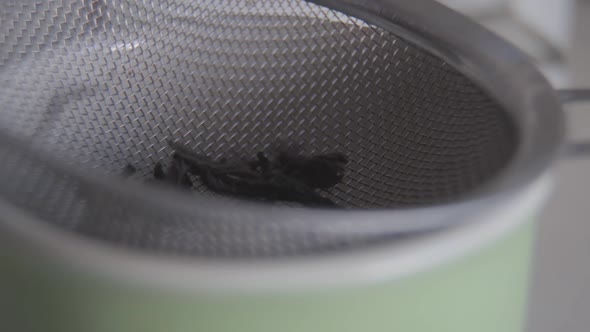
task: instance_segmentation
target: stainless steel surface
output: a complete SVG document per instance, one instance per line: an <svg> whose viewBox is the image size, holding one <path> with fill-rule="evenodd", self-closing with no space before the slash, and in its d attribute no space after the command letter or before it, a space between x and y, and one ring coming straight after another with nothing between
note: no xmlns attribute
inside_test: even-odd
<svg viewBox="0 0 590 332"><path fill-rule="evenodd" d="M299 0L265 1L238 0L189 2L178 0L143 2L117 0L29 2L2 3L0 33L0 128L7 134L0 150L5 161L0 170L0 191L4 199L51 223L88 236L143 250L211 256L280 256L343 249L399 237L399 231L416 231L461 223L482 206L491 207L545 170L553 159L562 135L562 116L557 95L521 52L460 16L431 1L316 1L319 5ZM169 159L168 139L179 140L212 157L246 158L257 152L295 146L308 153L341 151L351 159L344 182L325 194L346 208L363 211L331 211L242 203L201 194L189 197L130 184L116 178L127 163L135 164L146 177L155 162Z"/></svg>
<svg viewBox="0 0 590 332"><path fill-rule="evenodd" d="M590 161L587 157L573 160L564 160L557 168L557 185L541 217L537 234L529 313L528 332L552 332L556 331L579 332L587 332L590 326L590 318L588 314L590 306L590 243L589 239L590 235L590 179L588 175ZM590 1L578 1L572 39L572 47L567 54L567 64L572 74L571 86L590 86L590 66L588 65L590 57ZM567 106L568 124L569 141L590 141L590 103L577 103Z"/></svg>

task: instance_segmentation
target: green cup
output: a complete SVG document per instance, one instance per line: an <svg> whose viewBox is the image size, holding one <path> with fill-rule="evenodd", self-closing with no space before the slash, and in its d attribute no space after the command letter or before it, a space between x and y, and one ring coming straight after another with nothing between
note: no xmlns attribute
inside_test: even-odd
<svg viewBox="0 0 590 332"><path fill-rule="evenodd" d="M345 253L261 262L219 262L162 258L140 255L85 241L32 220L5 205L0 257L0 288L2 308L2 331L116 332L197 331L233 332L398 331L412 332L445 331L511 332L522 331L525 315L534 220L550 189L550 177L544 176L519 192L515 198L493 211L482 212L476 222L374 248Z"/></svg>

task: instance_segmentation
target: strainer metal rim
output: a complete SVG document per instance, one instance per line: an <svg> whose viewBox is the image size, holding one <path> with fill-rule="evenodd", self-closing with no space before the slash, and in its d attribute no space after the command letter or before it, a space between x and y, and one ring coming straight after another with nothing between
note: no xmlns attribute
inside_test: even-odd
<svg viewBox="0 0 590 332"><path fill-rule="evenodd" d="M164 290L181 294L205 294L226 295L276 293L335 289L372 283L385 282L423 272L483 249L528 223L548 197L553 181L550 173L546 173L532 184L524 188L497 211L479 211L480 222L438 232L433 232L404 243L390 242L352 252L269 261L226 261L180 257L153 257L116 248L104 247L101 243L84 241L73 234L63 233L45 224L32 228L32 224L40 222L34 217L24 216L22 212L0 201L0 208L9 219L0 235L3 243L18 250L20 254L67 273L85 277L92 276L92 280L130 287Z"/></svg>
<svg viewBox="0 0 590 332"><path fill-rule="evenodd" d="M348 232L372 234L379 232L412 232L461 224L480 209L496 206L540 176L553 162L561 145L563 133L563 115L557 94L525 55L515 47L486 29L444 6L430 0L314 0L310 2L331 8L359 18L393 32L447 60L449 64L479 83L481 87L498 100L510 113L518 128L520 144L512 162L492 180L478 190L449 203L417 208L358 210L333 210L309 208L289 208L249 202L236 202L232 207L234 211L246 211L253 216L281 215L280 221L273 217L273 222L280 222L293 227L307 227L334 232ZM64 165L59 160L53 160L54 165L93 185L98 185L146 204L157 204L163 208L191 211L198 205L222 211L225 203L208 197L190 197L172 192L168 195L160 195L161 191L127 184L123 185L115 179L106 179L90 172L84 173ZM411 219L411 224L402 222Z"/></svg>

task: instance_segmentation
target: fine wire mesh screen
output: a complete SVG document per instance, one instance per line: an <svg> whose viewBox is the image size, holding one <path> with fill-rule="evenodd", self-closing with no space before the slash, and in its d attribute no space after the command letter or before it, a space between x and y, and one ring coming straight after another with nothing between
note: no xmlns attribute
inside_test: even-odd
<svg viewBox="0 0 590 332"><path fill-rule="evenodd" d="M249 158L259 151L295 147L306 153L342 152L350 159L343 182L323 194L345 208L396 208L444 202L469 193L498 172L509 160L516 146L516 136L509 116L479 87L440 58L389 32L342 13L301 0L134 0L10 0L0 3L0 129L27 140L67 162L103 172L107 176L119 176L127 164L134 164L145 177L149 177L156 162L171 159L167 140L177 140L212 158ZM299 234L255 222L235 224L228 217L202 212L183 215L119 198L101 188L86 187L71 176L9 146L1 147L0 188L3 198L44 220L90 236L133 247L157 251L218 256L270 256L296 254L348 247L375 241L364 237L333 237L306 232Z"/></svg>

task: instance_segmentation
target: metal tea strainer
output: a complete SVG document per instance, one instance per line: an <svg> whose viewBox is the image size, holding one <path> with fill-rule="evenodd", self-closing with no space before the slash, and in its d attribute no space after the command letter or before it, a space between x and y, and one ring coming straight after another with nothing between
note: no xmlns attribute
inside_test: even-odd
<svg viewBox="0 0 590 332"><path fill-rule="evenodd" d="M562 115L558 97L525 56L510 45L453 12L430 1L390 0L151 0L7 0L0 4L0 196L5 203L52 225L92 239L149 252L216 257L270 257L308 254L358 247L460 223L463 216L493 204L540 174L549 164L562 136ZM179 141L212 158L248 158L263 150L296 147L307 153L342 152L350 159L343 182L322 194L338 203L344 209L330 210L244 202L208 193L202 185L189 195L124 179L120 175L127 164L133 164L147 178L156 162L171 159L167 140Z"/></svg>

